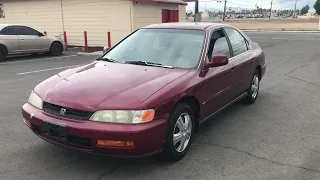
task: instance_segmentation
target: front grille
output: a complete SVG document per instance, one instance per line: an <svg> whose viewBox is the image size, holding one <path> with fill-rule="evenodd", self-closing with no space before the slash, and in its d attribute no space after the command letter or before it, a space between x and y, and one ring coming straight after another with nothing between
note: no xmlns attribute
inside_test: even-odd
<svg viewBox="0 0 320 180"><path fill-rule="evenodd" d="M89 120L89 119L93 114L93 112L86 111L80 110L64 107L57 105L52 104L45 102L43 102L43 111L50 114L67 118L81 120ZM66 111L64 115L63 116L60 112L62 108L66 109Z"/></svg>

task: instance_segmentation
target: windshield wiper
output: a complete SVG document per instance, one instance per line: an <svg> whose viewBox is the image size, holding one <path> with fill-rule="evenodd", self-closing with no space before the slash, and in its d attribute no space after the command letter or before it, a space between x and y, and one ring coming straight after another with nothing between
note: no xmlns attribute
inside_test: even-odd
<svg viewBox="0 0 320 180"><path fill-rule="evenodd" d="M118 61L108 58L100 57L96 59L99 60L110 62L116 62Z"/></svg>
<svg viewBox="0 0 320 180"><path fill-rule="evenodd" d="M173 68L172 66L168 66L158 63L151 62L145 61L127 61L124 63L131 64L140 65L153 66L167 68Z"/></svg>

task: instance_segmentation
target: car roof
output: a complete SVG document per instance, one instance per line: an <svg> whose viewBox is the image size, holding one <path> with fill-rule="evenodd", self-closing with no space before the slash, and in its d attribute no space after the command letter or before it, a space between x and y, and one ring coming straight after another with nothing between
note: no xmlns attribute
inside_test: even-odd
<svg viewBox="0 0 320 180"><path fill-rule="evenodd" d="M225 27L232 27L232 26L225 24L216 23L198 22L186 22L180 23L182 22L178 22L176 23L166 23L147 25L149 26L144 27L144 29L180 29L197 30L205 30L214 28Z"/></svg>

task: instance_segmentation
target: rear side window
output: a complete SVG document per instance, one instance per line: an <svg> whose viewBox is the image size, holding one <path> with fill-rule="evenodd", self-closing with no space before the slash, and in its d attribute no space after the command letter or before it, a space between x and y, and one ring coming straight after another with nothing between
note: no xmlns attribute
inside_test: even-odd
<svg viewBox="0 0 320 180"><path fill-rule="evenodd" d="M225 28L226 33L229 38L233 51L233 55L236 56L247 51L248 51L247 43L245 39L237 30L230 28Z"/></svg>
<svg viewBox="0 0 320 180"><path fill-rule="evenodd" d="M9 26L4 28L0 31L0 35L17 35L17 33L13 27Z"/></svg>
<svg viewBox="0 0 320 180"><path fill-rule="evenodd" d="M31 28L24 26L15 26L15 28L18 34L21 35L29 35L36 36L40 33L39 32Z"/></svg>

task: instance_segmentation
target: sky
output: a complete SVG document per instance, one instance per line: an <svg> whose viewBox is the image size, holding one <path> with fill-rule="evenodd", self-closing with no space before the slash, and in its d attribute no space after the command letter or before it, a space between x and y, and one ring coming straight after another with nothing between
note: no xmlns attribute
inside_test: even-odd
<svg viewBox="0 0 320 180"><path fill-rule="evenodd" d="M239 7L242 9L255 9L256 5L262 8L269 9L271 4L271 0L227 0L227 8L231 7L235 8ZM200 11L204 11L206 9L212 11L222 11L224 6L224 0L199 0L199 9ZM271 9L294 9L296 0L273 0L273 8ZM301 9L305 5L309 4L311 12L315 12L313 6L316 0L297 0L297 9ZM189 2L187 7L187 11L194 11L194 2ZM222 2L217 2L217 1L221 1Z"/></svg>

